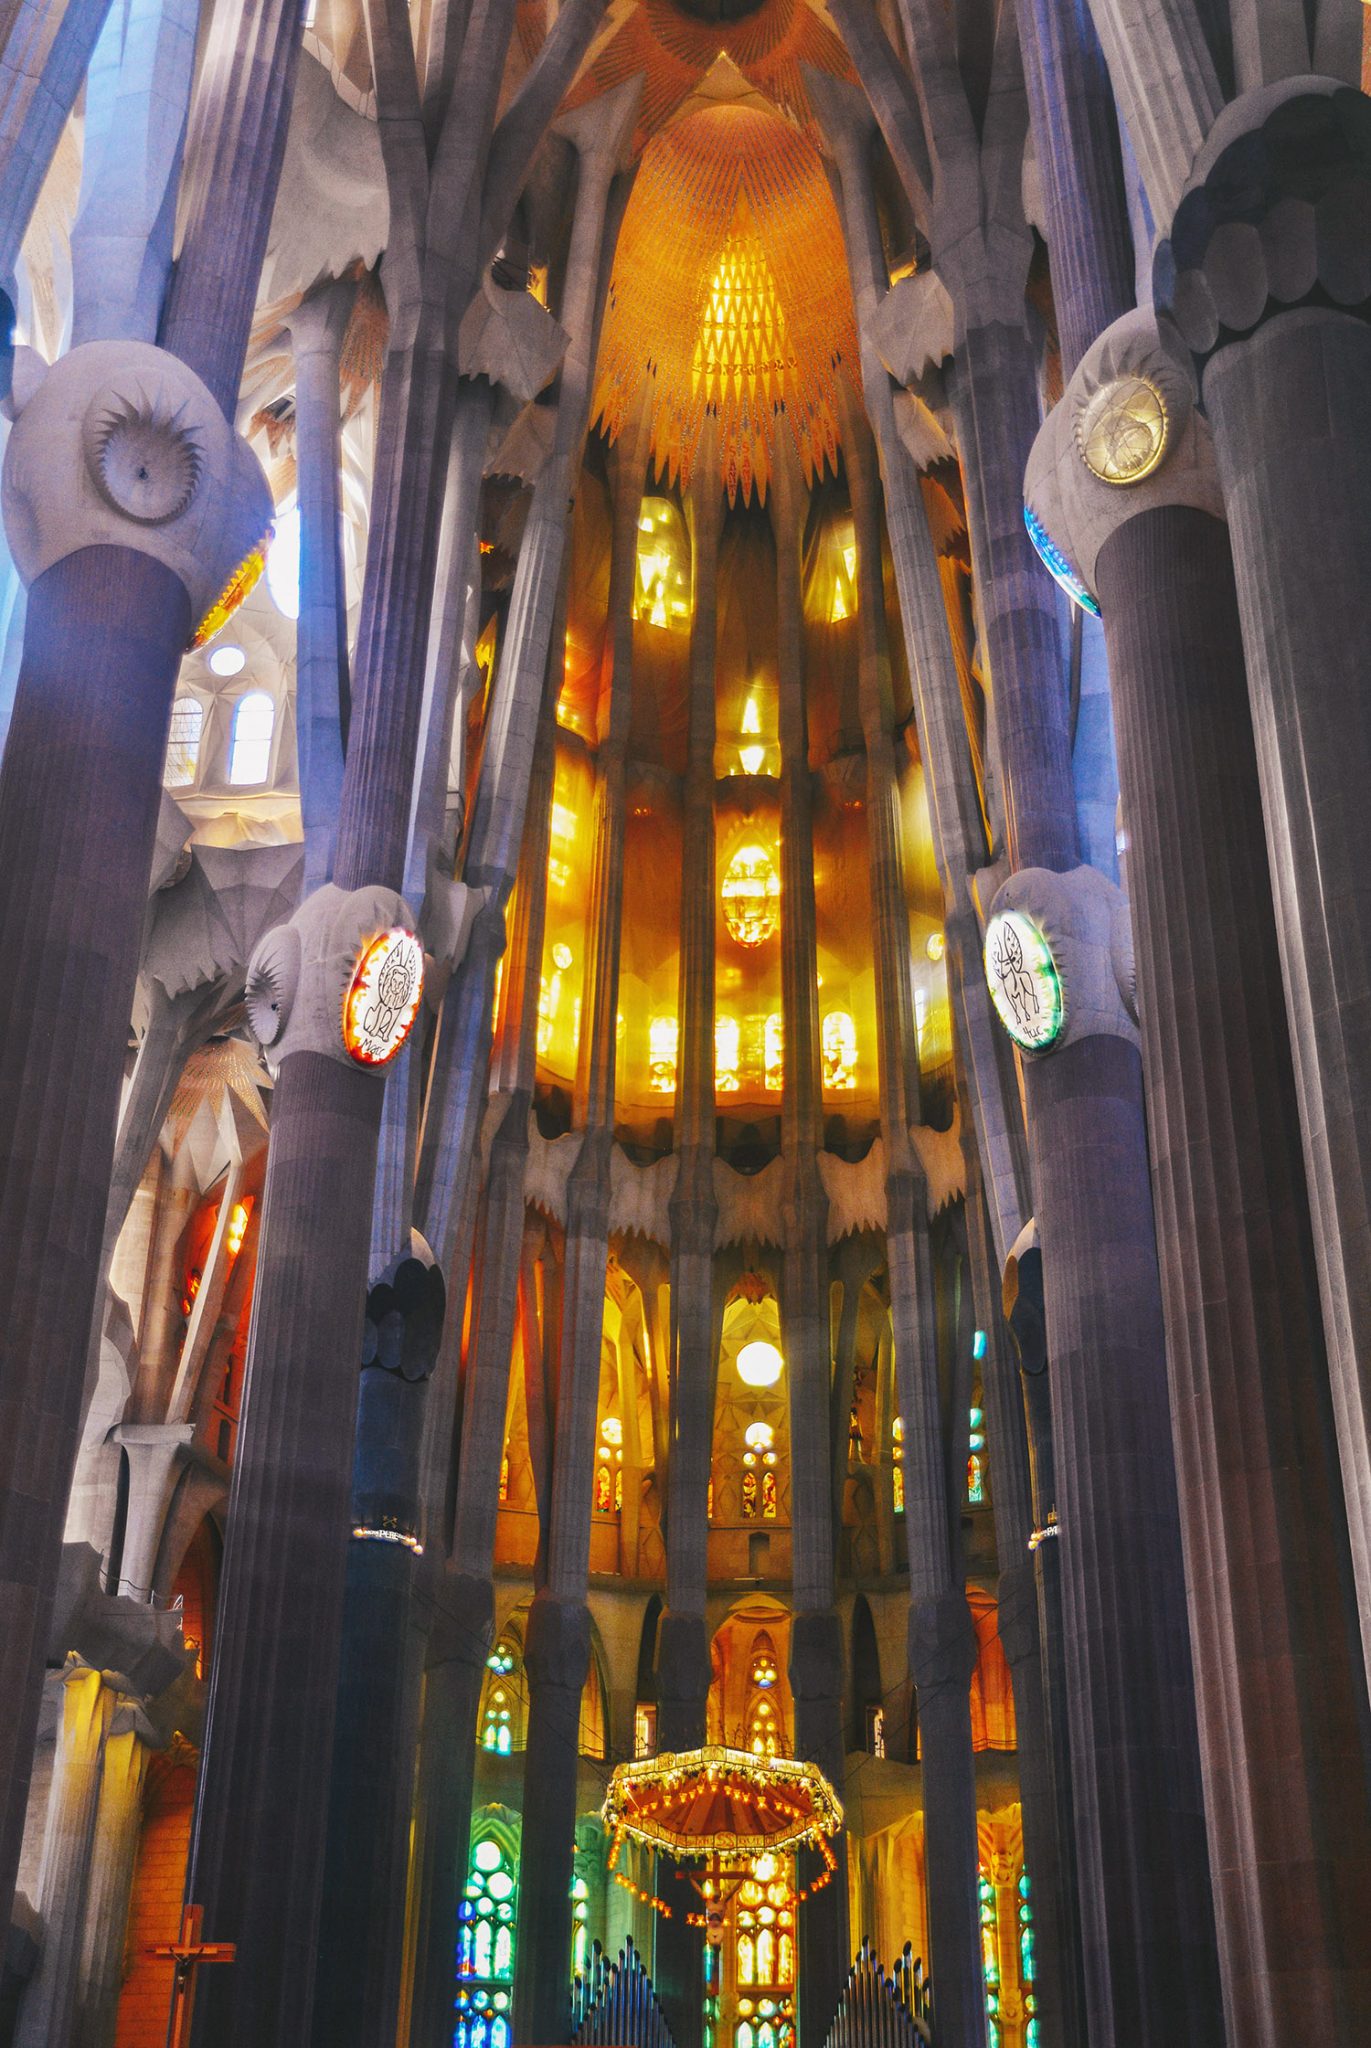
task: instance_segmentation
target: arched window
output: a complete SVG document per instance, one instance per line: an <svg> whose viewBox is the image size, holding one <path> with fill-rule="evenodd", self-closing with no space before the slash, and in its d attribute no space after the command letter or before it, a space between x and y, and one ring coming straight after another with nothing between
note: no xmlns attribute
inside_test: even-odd
<svg viewBox="0 0 1371 2048"><path fill-rule="evenodd" d="M857 1038L855 1022L849 1013L834 1009L823 1018L821 1028L821 1046L824 1089L831 1091L850 1091L856 1088Z"/></svg>
<svg viewBox="0 0 1371 2048"><path fill-rule="evenodd" d="M764 1696L755 1701L749 1714L746 1746L755 1757L772 1757L778 1755L780 1748L780 1731L779 1716L772 1700Z"/></svg>
<svg viewBox="0 0 1371 2048"><path fill-rule="evenodd" d="M230 750L229 782L237 787L265 784L269 776L271 747L275 718L275 706L272 697L265 691L252 691L239 700L233 715Z"/></svg>
<svg viewBox="0 0 1371 2048"><path fill-rule="evenodd" d="M508 1755L524 1747L521 1688L517 1645L508 1637L501 1639L489 1655L480 1722L480 1745L485 1751L498 1755Z"/></svg>
<svg viewBox="0 0 1371 2048"><path fill-rule="evenodd" d="M454 2048L509 2048L515 1932L517 1917L517 1886L512 1855L493 1834L476 1840L459 1913L457 2014Z"/></svg>
<svg viewBox="0 0 1371 2048"><path fill-rule="evenodd" d="M577 1876L574 1880L572 1888L573 1912L573 1941L572 1968L573 1976L585 1976L588 1968L590 1947L588 1928L589 1900L589 1887L585 1877Z"/></svg>
<svg viewBox="0 0 1371 2048"><path fill-rule="evenodd" d="M182 696L175 701L172 711L163 783L169 790L190 787L196 780L203 725L203 705L193 696Z"/></svg>

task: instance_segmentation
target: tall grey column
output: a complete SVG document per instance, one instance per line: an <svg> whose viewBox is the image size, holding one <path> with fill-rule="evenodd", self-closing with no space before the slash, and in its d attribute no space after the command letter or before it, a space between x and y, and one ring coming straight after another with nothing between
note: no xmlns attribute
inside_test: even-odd
<svg viewBox="0 0 1371 2048"><path fill-rule="evenodd" d="M967 1261L977 1324L986 1337L982 1382L998 1564L998 1633L1012 1675L1025 1863L1031 1881L1036 1939L1035 1999L1042 2037L1084 2048L1079 1932L1074 1883L1074 1842L1063 1839L1058 1817L1063 1808L1055 1780L1063 1768L1069 1781L1069 1755L1054 1752L1048 1702L1047 1633L1042 1616L1060 1616L1060 1599L1042 1602L1030 1539L1034 1528L1024 1399L998 1286L978 1160L968 1146L965 1208ZM1049 1542L1046 1563L1054 1572L1058 1561Z"/></svg>
<svg viewBox="0 0 1371 2048"><path fill-rule="evenodd" d="M782 1313L789 1393L793 1607L789 1667L798 1755L817 1764L841 1792L845 1748L843 1714L845 1660L841 1622L834 1605L834 1555L842 1501L834 1502L834 1431L845 1441L850 1390L834 1395L828 1291L828 1204L819 1170L822 1118L811 790L805 682L801 558L807 502L796 449L781 428L772 478L772 520L775 535L782 870L781 954L784 1049L782 1108ZM825 2041L850 1963L845 1843L839 1845L837 1869L831 1880L800 1907L799 1918L798 2017L801 2048ZM801 1879L811 1884L821 1867L813 1853L802 1859Z"/></svg>
<svg viewBox="0 0 1371 2048"><path fill-rule="evenodd" d="M5 493L56 493L71 553L15 556L29 586L24 653L0 782L0 931L25 997L0 1012L5 1126L15 1132L0 1183L0 1297L6 1334L0 1384L13 1425L0 1434L0 1920L8 1910L66 1498L75 1453L129 1016L144 922L169 717L180 659L198 621L267 523L266 483L215 407L215 394L174 360L183 335L170 323L165 357L133 342L108 357L75 350L52 367L9 436ZM47 406L68 419L78 385L89 402L103 381L113 398L139 380L200 436L203 460L188 502L174 518L149 527L138 504L121 520L75 487L85 471L68 441L73 468L63 473ZM267 227L274 199L274 154L255 160L225 152L222 177L189 224L184 262L210 242L222 262L230 228ZM228 65L214 115L228 123L244 96L262 99L262 61ZM258 272L237 284L245 304L234 361L240 368ZM38 446L24 456L27 420ZM173 434L173 467L186 457ZM226 364L235 344L220 335Z"/></svg>
<svg viewBox="0 0 1371 2048"><path fill-rule="evenodd" d="M422 1835L413 2005L416 2041L435 2039L451 2019L454 1979L453 1944L466 1869L479 1712L494 1605L493 1566L510 1373L520 1302L520 1271L525 1225L524 1185L536 1068L536 1042L555 752L555 706L562 675L562 635L554 634L540 735L530 784L518 889L501 999L502 1017L492 1076L502 1111L493 1136L472 1276L472 1297L450 1548L435 1516L426 1584L434 1609L427 1667L419 1784Z"/></svg>
<svg viewBox="0 0 1371 2048"><path fill-rule="evenodd" d="M43 1947L39 1967L26 1992L15 2039L18 2048L67 2048L77 2009L84 1914L100 1791L103 1745L116 1699L99 1673L71 1657L61 1680L63 1699L39 1873L37 1906L43 1923Z"/></svg>
<svg viewBox="0 0 1371 2048"><path fill-rule="evenodd" d="M608 1237L610 1162L615 1122L618 994L623 893L626 756L631 708L633 611L638 527L647 456L646 413L623 434L612 454L613 534L610 586L611 675L596 763L593 846L577 1093L581 1141L568 1183L564 1292L550 1509L543 1533L548 1579L534 1596L524 1647L529 1694L514 2011L515 2038L529 2042L554 2041L567 2023L580 1698L589 1667L590 1620L586 1599Z"/></svg>
<svg viewBox="0 0 1371 2048"><path fill-rule="evenodd" d="M1168 1407L1165 1352L1137 1038L1116 991L1103 990L1098 1008L1083 1000L1059 1047L1025 1063L1024 1080L1044 1276L1065 1601L1073 1765L1091 2038L1211 2041L1219 2019L1183 1572ZM1022 518L1021 475L1037 424L1036 378L1021 324L968 322L954 382L976 578L993 677L1015 903L1033 914L1035 872L1046 914L1098 934L1122 912L1118 893L1079 860L1066 693L1048 581L1034 561ZM1145 1544L1150 1560L1146 1598L1138 1599L1136 1558Z"/></svg>
<svg viewBox="0 0 1371 2048"><path fill-rule="evenodd" d="M94 52L86 79L81 193L71 237L73 298L71 346L114 336L153 340L171 266L176 195L192 80L199 9L196 0L114 0Z"/></svg>
<svg viewBox="0 0 1371 2048"><path fill-rule="evenodd" d="M1366 318L1371 237L1360 203L1371 161L1366 98L1330 80L1301 79L1245 96L1224 111L1201 150L1155 269L1157 299L1199 368L1228 515L1256 745L1364 1652L1371 1664L1371 1051L1368 907L1356 856L1371 748L1359 680L1371 658L1371 589L1358 539L1371 521L1371 473L1364 451L1371 391L1371 327Z"/></svg>
<svg viewBox="0 0 1371 2048"><path fill-rule="evenodd" d="M1343 1909L1371 1880L1371 1817L1358 1727L1359 1643L1346 1602L1347 1547L1262 812L1232 563L1206 428L1193 416L1188 379L1162 352L1152 320L1138 313L1112 326L1082 362L1030 463L1030 500L1101 599L1117 701L1153 1159L1218 1934L1230 2039L1277 2044L1301 2013L1317 2039L1351 2044L1371 2020L1371 1982ZM1124 484L1102 481L1079 455L1080 420L1108 425L1142 381L1165 402L1151 473Z"/></svg>
<svg viewBox="0 0 1371 2048"><path fill-rule="evenodd" d="M305 864L302 893L307 895L330 878L343 774L343 724L348 685L348 662L340 519L339 354L356 290L351 282L335 282L306 297L290 314L289 328L296 373L295 412L297 482L300 519L300 593L296 662L296 733Z"/></svg>
<svg viewBox="0 0 1371 2048"><path fill-rule="evenodd" d="M10 286L32 212L105 21L111 0L70 0L59 16L44 0L21 0L12 11L0 53L0 289Z"/></svg>
<svg viewBox="0 0 1371 2048"><path fill-rule="evenodd" d="M905 1516L910 1567L909 1660L918 1698L925 1833L925 1871L933 1969L939 1988L939 2028L950 2048L983 2048L986 2030L977 1891L976 1798L969 1690L976 1659L976 1639L964 1589L959 1506L949 1497L949 1460L943 1425L927 1215L927 1184L909 1133L918 1113L919 1089L893 730L890 665L880 626L883 615L879 490L874 451L864 423L854 418L843 436L857 540L860 711L866 756L866 817L876 980L881 1127L885 1153L886 1237L898 1402L904 1430Z"/></svg>
<svg viewBox="0 0 1371 2048"><path fill-rule="evenodd" d="M875 341L876 317L887 295L888 278L869 160L875 122L858 89L812 73L809 82L839 169L844 236L860 340L861 394L879 456L885 517L910 663L921 756L925 767L934 849L943 896L949 993L970 1081L970 1106L982 1157L997 1254L1003 1260L1030 1211L1027 1148L1011 1055L996 1024L980 966L980 935L973 881L988 859L984 821L972 766L943 590L916 469L899 434L892 383Z"/></svg>
<svg viewBox="0 0 1371 2048"><path fill-rule="evenodd" d="M124 1981L129 1910L143 1818L142 1798L153 1732L137 1702L126 1696L116 1700L104 1743L79 1972L78 2008L71 2038L76 2048L108 2048L113 2038L120 1992Z"/></svg>
<svg viewBox="0 0 1371 2048"><path fill-rule="evenodd" d="M666 1546L667 1606L660 1620L656 1650L658 1745L662 1751L691 1749L704 1741L711 1670L706 1619L708 1506L717 1374L718 1317L714 1286L715 1192L715 773L718 558L724 506L714 417L706 415L689 496L693 568L688 749L683 805L675 1147L679 1161L670 1206L671 1241ZM698 2048L702 2026L703 1944L699 1930L686 1926L687 1879L666 1857L659 1858L659 1891L674 1908L655 1928L654 1980L678 2048Z"/></svg>

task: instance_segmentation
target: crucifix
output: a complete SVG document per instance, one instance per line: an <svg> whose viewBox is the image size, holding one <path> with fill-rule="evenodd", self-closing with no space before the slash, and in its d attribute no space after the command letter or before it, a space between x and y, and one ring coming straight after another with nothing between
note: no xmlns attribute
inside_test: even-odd
<svg viewBox="0 0 1371 2048"><path fill-rule="evenodd" d="M152 1957L174 1961L172 2000L166 2048L189 2048L197 1972L202 1964L233 1963L237 1946L232 1943L206 1943L201 1940L203 1908L196 1905L184 1905L179 1933L175 1942L154 1946L145 1952Z"/></svg>

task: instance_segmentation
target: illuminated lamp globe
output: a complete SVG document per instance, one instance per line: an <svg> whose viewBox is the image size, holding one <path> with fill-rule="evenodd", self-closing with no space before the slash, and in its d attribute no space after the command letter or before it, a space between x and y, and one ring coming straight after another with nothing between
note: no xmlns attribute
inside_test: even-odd
<svg viewBox="0 0 1371 2048"><path fill-rule="evenodd" d="M746 1385L761 1388L774 1386L780 1378L784 1363L781 1352L775 1345L765 1339L756 1339L741 1347L736 1362L739 1377Z"/></svg>

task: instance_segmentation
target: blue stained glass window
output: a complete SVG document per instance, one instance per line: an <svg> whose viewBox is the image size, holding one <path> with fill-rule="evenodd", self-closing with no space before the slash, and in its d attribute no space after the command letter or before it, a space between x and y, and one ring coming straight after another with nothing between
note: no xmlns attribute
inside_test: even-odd
<svg viewBox="0 0 1371 2048"><path fill-rule="evenodd" d="M474 1842L465 1893L459 1912L456 2010L458 2015L452 2048L510 2048L508 2009L513 1972L517 1884L512 1857L492 1835Z"/></svg>

